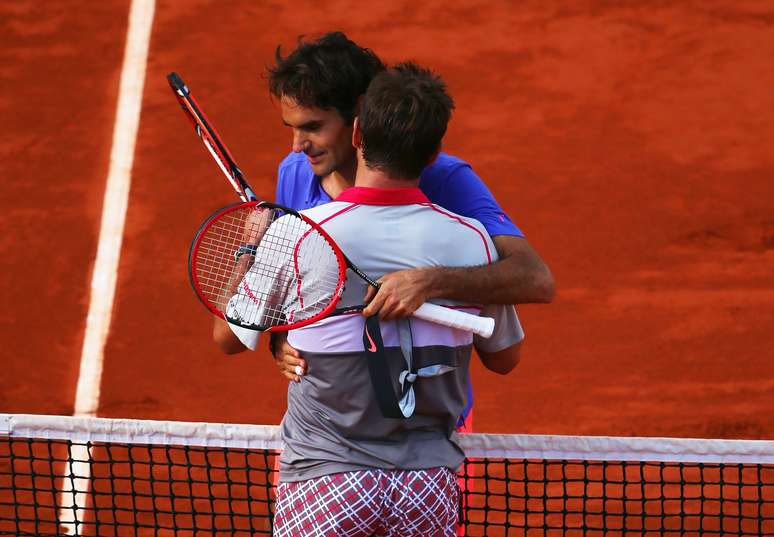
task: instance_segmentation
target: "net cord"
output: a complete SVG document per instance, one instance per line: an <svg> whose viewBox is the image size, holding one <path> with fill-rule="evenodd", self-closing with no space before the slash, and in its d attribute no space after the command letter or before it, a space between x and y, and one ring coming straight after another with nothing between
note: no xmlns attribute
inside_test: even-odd
<svg viewBox="0 0 774 537"><path fill-rule="evenodd" d="M494 458L611 461L665 461L691 463L733 463L774 464L774 440L737 440L636 437L541 435L490 434L469 433L455 435L455 439L463 449L468 458ZM186 422L20 414L0 414L0 436L64 440L84 442L115 442L131 444L162 444L254 449L282 450L279 426Z"/></svg>

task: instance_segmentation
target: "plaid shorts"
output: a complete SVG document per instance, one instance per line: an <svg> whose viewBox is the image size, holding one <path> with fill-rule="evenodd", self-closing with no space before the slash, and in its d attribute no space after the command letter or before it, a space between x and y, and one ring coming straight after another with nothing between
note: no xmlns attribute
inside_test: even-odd
<svg viewBox="0 0 774 537"><path fill-rule="evenodd" d="M382 537L451 537L456 535L458 510L458 489L455 474L447 468L435 468L427 470L365 470L333 474L300 482L280 483L277 488L276 512L274 520L274 537L326 536L369 537L374 535Z"/></svg>

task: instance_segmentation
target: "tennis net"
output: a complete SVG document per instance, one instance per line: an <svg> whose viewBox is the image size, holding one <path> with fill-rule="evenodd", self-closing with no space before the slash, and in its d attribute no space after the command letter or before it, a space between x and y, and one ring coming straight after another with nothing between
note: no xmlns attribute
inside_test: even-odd
<svg viewBox="0 0 774 537"><path fill-rule="evenodd" d="M271 535L275 465L281 446L278 427L264 426L0 414L0 535ZM774 535L774 441L468 434L459 436L467 457L459 478L462 490L460 516L465 535L476 536L547 535Z"/></svg>

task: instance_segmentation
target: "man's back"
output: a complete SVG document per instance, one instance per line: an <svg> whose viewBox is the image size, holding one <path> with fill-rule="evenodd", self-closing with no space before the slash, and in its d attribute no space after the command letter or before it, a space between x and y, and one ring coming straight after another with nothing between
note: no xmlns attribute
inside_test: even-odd
<svg viewBox="0 0 774 537"><path fill-rule="evenodd" d="M415 384L416 412L406 420L383 418L374 396L363 347L363 317L357 314L330 318L289 333L289 342L305 354L308 370L301 383L290 383L288 410L282 425L287 449L283 453L282 479L289 481L303 480L325 474L363 468L411 468L456 467L463 459L462 453L450 439L456 418L465 405L472 334L415 319L383 323L381 329L394 389L399 392L399 374L407 367L400 340L409 329L412 370L434 365L451 366L453 370L442 375L419 379ZM303 212L320 224L356 265L373 278L401 268L424 266L464 266L485 264L495 260L496 254L490 239L479 222L461 217L432 205L418 189L384 190L357 187L344 192L336 202ZM354 278L348 281L342 301L344 305L361 303L366 289Z"/></svg>

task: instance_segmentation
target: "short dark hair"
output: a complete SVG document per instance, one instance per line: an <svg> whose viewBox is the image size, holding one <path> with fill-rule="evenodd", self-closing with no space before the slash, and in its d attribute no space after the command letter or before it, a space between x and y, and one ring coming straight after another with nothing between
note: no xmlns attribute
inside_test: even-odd
<svg viewBox="0 0 774 537"><path fill-rule="evenodd" d="M444 81L436 73L410 62L397 65L377 75L370 84L362 104L359 119L363 157L368 167L381 170L397 178L416 179L439 148L454 106L453 98L448 94Z"/></svg>
<svg viewBox="0 0 774 537"><path fill-rule="evenodd" d="M299 37L297 47L286 57L282 57L281 46L277 47L275 54L276 65L268 68L269 90L276 97L288 96L302 106L337 110L346 124L351 124L354 118L359 97L364 94L374 76L385 69L384 63L369 49L360 47L341 32L330 32L314 41L304 41L303 36Z"/></svg>

